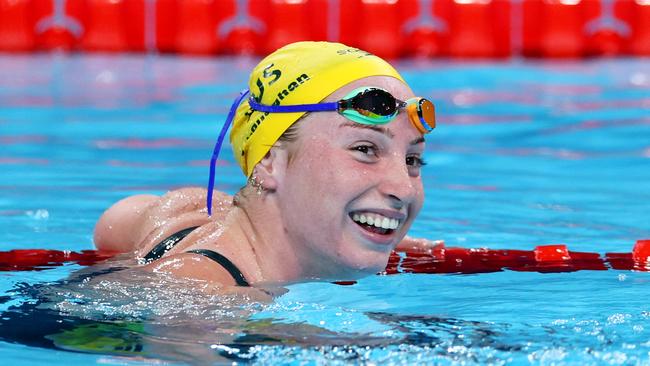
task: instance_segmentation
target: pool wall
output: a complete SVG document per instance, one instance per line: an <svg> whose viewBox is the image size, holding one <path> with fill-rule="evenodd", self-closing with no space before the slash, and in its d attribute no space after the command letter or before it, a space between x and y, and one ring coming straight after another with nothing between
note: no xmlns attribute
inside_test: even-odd
<svg viewBox="0 0 650 366"><path fill-rule="evenodd" d="M405 56L475 58L504 58L522 55L528 57L572 57L625 55L650 56L650 1L644 0L0 0L0 52L27 52L48 50L134 52L156 52L211 55L222 54L266 54L288 43L303 40L320 40L339 41L388 58Z"/></svg>

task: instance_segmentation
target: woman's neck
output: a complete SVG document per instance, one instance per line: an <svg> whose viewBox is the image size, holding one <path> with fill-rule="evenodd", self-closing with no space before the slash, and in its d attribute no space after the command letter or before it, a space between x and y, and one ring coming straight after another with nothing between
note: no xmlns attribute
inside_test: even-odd
<svg viewBox="0 0 650 366"><path fill-rule="evenodd" d="M229 245L241 248L242 245L246 245L252 253L252 258L246 258L242 261L255 268L254 272L258 278L249 279L254 282L269 283L286 283L295 282L304 277L303 272L303 266L285 234L281 216L267 203L246 201L233 207L229 218L233 224L229 230Z"/></svg>
<svg viewBox="0 0 650 366"><path fill-rule="evenodd" d="M257 282L276 283L290 283L308 279L319 279L323 280L338 279L346 271L337 263L331 263L326 259L316 253L310 252L306 244L297 242L288 234L283 221L283 216L272 197L257 197L250 199L244 200L233 207L233 225L232 230L236 231L232 237L231 245L240 247L245 242L252 252L254 259L247 263L256 267L259 278L250 279ZM358 274L350 276L358 277Z"/></svg>

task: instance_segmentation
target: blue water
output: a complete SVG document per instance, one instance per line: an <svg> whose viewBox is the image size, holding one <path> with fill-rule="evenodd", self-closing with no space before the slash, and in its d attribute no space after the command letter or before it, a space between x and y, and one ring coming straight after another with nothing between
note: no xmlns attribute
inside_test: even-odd
<svg viewBox="0 0 650 366"><path fill-rule="evenodd" d="M0 342L0 357L14 364L70 363L137 364L161 360L168 363L339 364L637 364L650 364L650 273L609 270L548 274L509 271L476 275L405 274L369 277L350 287L318 282L293 285L272 304L242 305L234 299L203 298L170 278L105 280L92 274L87 282L66 279L82 266L70 265L37 272L1 272L0 312L23 305L25 327L39 328L49 318L78 325L142 323L145 330L102 329L102 335L120 339L137 334L145 351L126 353L59 342L53 349L23 342ZM397 66L418 94L431 97L437 105L439 127L428 138L423 178L426 191L425 206L410 235L445 241L448 246L532 249L535 245L564 243L573 251L629 252L637 239L650 238L650 62L646 59L604 59L588 61L523 61L464 63L445 61L400 61ZM255 59L222 59L118 55L1 55L0 60L0 249L37 248L72 250L91 249L93 225L104 209L121 197L138 193L160 194L182 186L206 184L209 154L229 105L246 81ZM245 183L227 148L223 151L217 188L232 193ZM246 337L224 342L232 334ZM6 341L7 326L0 327Z"/></svg>

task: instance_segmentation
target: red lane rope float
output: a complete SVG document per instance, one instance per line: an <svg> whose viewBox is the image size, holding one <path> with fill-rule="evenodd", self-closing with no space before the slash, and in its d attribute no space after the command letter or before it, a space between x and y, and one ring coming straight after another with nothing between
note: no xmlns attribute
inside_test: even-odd
<svg viewBox="0 0 650 366"><path fill-rule="evenodd" d="M408 273L450 273L463 274L486 273L508 270L517 271L533 271L542 273L569 272L584 270L605 270L609 269L646 271L650 271L650 240L637 240L632 253L606 253L604 257L598 253L578 252L569 251L566 245L546 245L536 247L533 251L519 250L493 250L484 248L474 249L447 247L443 244L439 244L428 250L391 253L385 274Z"/></svg>
<svg viewBox="0 0 650 366"><path fill-rule="evenodd" d="M650 239L637 241L631 253L606 253L604 256L598 253L568 251L567 245L549 245L537 246L533 251L501 249L497 250L483 248L471 249L455 247L447 247L441 243L427 249L391 253L384 274L411 273L439 273L470 274L495 272L507 270L544 273L569 272L584 270L606 270L610 269L623 270L650 271ZM21 249L0 252L0 271L22 271L43 270L70 263L82 265L91 265L113 257L118 253L87 250L79 252L37 249ZM342 282L338 284L349 284L352 282Z"/></svg>
<svg viewBox="0 0 650 366"><path fill-rule="evenodd" d="M69 263L75 263L86 266L101 262L118 254L113 252L104 252L93 250L83 250L79 252L39 249L19 249L0 252L0 271L35 271L49 269Z"/></svg>

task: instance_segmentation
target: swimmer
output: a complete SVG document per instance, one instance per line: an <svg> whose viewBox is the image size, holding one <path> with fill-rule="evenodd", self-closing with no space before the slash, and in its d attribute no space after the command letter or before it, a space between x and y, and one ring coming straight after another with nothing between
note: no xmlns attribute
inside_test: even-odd
<svg viewBox="0 0 650 366"><path fill-rule="evenodd" d="M138 195L123 199L104 212L96 225L94 239L97 249L132 253L143 262L142 269L208 282L216 287L280 285L312 280L331 281L353 280L380 272L385 268L391 251L397 247L426 247L430 241L405 237L422 206L424 195L420 172L425 148L424 135L435 127L434 106L429 100L416 97L398 72L385 61L369 53L337 43L321 42L298 42L283 47L262 60L251 73L248 89L234 103L225 128L232 122L230 140L235 159L247 178L247 184L233 196L212 190L216 160L223 136L217 141L208 191L202 188L185 188L172 191L162 196Z"/></svg>

